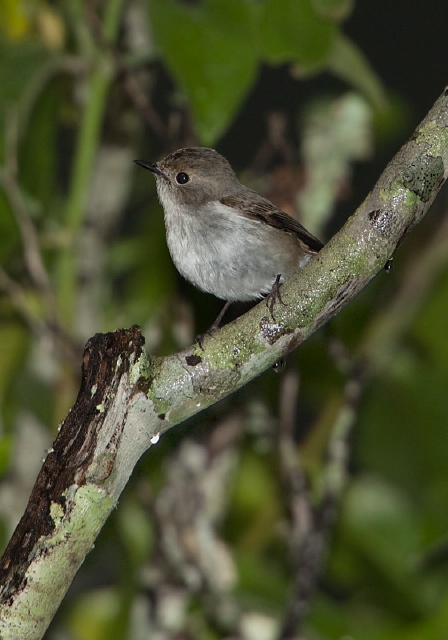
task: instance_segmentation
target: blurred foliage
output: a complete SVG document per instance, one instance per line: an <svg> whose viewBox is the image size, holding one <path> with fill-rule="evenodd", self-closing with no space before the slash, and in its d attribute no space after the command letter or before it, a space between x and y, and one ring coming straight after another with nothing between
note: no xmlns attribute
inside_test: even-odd
<svg viewBox="0 0 448 640"><path fill-rule="evenodd" d="M165 354L182 348L211 323L220 304L180 281L167 253L163 220L151 178L131 163L137 157L157 158L190 142L217 146L253 186L291 212L299 208L302 220L324 237L349 215L359 191L358 182L376 178L374 149L395 146L409 128L410 107L404 97L389 95L358 44L341 31L355 4L348 0L69 0L60 4L39 0L4 0L0 5L0 474L1 543L5 545L24 507L44 453L77 394L83 343L94 333L141 323L149 352ZM399 251L391 274L382 273L344 312L288 359L286 372L269 372L235 395L167 435L144 456L119 505L85 563L46 637L97 640L104 638L277 638L300 564L294 544L293 493L287 479L287 451L292 452L292 473L309 484L308 509L317 509L326 490L337 494L348 478L330 547L302 634L310 639L443 640L448 626L447 402L448 233L443 195L428 220ZM331 452L344 450L349 466L330 464Z"/></svg>
<svg viewBox="0 0 448 640"><path fill-rule="evenodd" d="M196 125L196 131L201 141L207 145L213 144L227 126L255 81L260 62L273 64L292 63L296 74L302 76L333 67L343 76L348 77L353 84L363 89L374 101L382 102L382 88L360 52L340 34L336 24L347 14L347 2L333 1L331 8L311 0L266 0L262 2L251 0L207 0L193 4L167 0L163 2L149 2L148 7L152 28L164 60L189 99Z"/></svg>

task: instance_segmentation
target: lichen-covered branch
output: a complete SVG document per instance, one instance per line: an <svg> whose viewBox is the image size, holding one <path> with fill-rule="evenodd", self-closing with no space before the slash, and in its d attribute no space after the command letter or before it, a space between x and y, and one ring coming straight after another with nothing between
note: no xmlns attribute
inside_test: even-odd
<svg viewBox="0 0 448 640"><path fill-rule="evenodd" d="M421 220L448 175L448 89L439 99L408 142L390 163L369 195L345 226L307 266L282 288L282 303L275 305L273 317L264 301L240 318L204 340L203 349L196 345L174 355L163 358L148 357L143 348L143 340L137 327L96 336L87 343L84 354L82 384L76 403L61 427L52 450L47 456L25 511L0 564L0 639L7 640L19 638L41 638L80 565L117 501L138 459L163 432L231 393L261 373L298 345L348 303L386 263L409 230Z"/></svg>

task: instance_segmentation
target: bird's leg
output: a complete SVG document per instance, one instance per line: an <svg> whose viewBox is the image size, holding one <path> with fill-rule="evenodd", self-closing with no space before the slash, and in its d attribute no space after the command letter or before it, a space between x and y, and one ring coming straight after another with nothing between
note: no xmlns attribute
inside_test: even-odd
<svg viewBox="0 0 448 640"><path fill-rule="evenodd" d="M210 331L214 331L219 328L220 323L226 312L231 304L231 302L227 301L223 307L219 314L211 326L209 330Z"/></svg>
<svg viewBox="0 0 448 640"><path fill-rule="evenodd" d="M281 304L286 306L281 297L281 285L280 281L281 277L281 274L277 274L276 278L274 282L270 293L266 299L266 304L269 310L273 320L276 321L273 313L273 309L276 303L280 302Z"/></svg>
<svg viewBox="0 0 448 640"><path fill-rule="evenodd" d="M196 341L197 341L201 349L203 350L203 339L208 336L215 332L219 327L220 323L231 303L230 301L227 301L223 307L219 314L211 326L207 331L202 334L200 334L196 337Z"/></svg>

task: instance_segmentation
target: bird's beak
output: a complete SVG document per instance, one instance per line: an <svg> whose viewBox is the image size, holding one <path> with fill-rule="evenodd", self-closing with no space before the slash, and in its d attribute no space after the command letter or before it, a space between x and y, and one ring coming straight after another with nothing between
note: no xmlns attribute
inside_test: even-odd
<svg viewBox="0 0 448 640"><path fill-rule="evenodd" d="M159 175L165 177L165 175L158 166L157 163L152 163L144 160L140 160L138 159L133 161L135 162L135 163L144 168L149 170L157 175Z"/></svg>

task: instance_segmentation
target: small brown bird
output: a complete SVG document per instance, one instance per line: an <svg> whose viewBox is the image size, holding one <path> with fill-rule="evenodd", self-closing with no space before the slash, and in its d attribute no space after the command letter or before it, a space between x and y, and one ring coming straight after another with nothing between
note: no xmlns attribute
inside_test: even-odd
<svg viewBox="0 0 448 640"><path fill-rule="evenodd" d="M164 211L168 247L173 260L180 273L198 288L227 301L218 322L231 302L252 300L263 297L305 265L322 247L322 243L293 218L276 208L271 202L240 183L227 160L212 148L189 147L175 151L156 163L139 160L134 161L155 174L158 195Z"/></svg>

